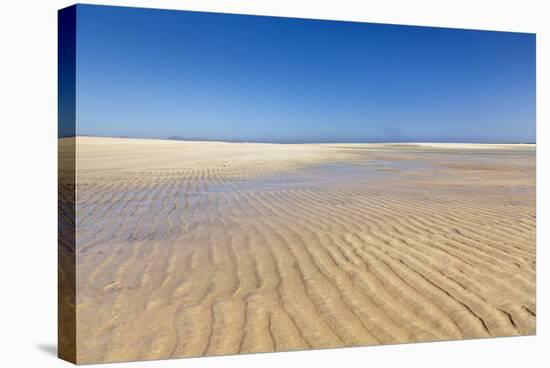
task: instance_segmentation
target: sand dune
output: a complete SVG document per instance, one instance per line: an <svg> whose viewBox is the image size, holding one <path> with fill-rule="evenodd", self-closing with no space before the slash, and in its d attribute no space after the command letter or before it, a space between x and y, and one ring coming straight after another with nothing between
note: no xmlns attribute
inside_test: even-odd
<svg viewBox="0 0 550 368"><path fill-rule="evenodd" d="M294 145L166 141L80 137L77 141L77 359L81 363L260 352L535 334L535 146L503 145L487 146L348 144L322 145Z"/></svg>

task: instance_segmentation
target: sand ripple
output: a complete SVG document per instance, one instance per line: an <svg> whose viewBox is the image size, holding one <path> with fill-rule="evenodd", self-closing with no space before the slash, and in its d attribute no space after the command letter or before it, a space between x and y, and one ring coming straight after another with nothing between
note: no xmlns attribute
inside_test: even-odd
<svg viewBox="0 0 550 368"><path fill-rule="evenodd" d="M226 354L535 334L535 149L453 147L334 145L277 148L269 147L269 154L259 145L240 145L235 154L231 145L220 143L228 156L222 160L214 143L180 145L126 143L115 149L115 140L82 139L78 161L77 276L78 362L99 362ZM179 151L193 150L188 160Z"/></svg>

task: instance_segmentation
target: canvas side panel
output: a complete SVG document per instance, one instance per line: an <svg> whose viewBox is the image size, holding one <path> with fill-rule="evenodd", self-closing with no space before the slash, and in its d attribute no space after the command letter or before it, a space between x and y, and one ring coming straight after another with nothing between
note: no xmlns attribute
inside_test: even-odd
<svg viewBox="0 0 550 368"><path fill-rule="evenodd" d="M76 218L76 162L75 158L76 150L75 126L76 120L76 6L72 6L59 11L58 16L58 357L76 364L76 274L75 270Z"/></svg>

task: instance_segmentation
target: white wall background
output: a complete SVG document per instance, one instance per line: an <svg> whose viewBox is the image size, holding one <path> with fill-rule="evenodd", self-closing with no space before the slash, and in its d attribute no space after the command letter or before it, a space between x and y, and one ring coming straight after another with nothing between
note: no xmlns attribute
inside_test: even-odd
<svg viewBox="0 0 550 368"><path fill-rule="evenodd" d="M0 3L0 254L0 367L64 367L70 364L56 359L56 279L57 251L56 236L57 60L57 9L70 5L71 1L51 0L5 0ZM420 25L531 32L537 32L537 108L538 274L538 335L534 337L503 338L483 340L431 343L284 353L114 364L108 367L256 367L305 366L330 367L342 365L349 367L379 366L464 367L539 367L550 366L549 285L549 234L548 191L543 190L550 185L548 176L549 142L547 119L549 110L548 79L550 40L549 21L544 1L434 0L389 0L385 1L319 0L188 0L141 1L105 0L107 4L209 11ZM104 3L92 0L87 3Z"/></svg>

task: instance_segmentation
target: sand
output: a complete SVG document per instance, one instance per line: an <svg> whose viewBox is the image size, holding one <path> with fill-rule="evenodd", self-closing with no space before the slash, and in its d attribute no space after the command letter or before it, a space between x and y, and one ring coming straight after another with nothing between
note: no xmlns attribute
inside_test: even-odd
<svg viewBox="0 0 550 368"><path fill-rule="evenodd" d="M313 144L295 145L174 141L78 137L77 142L77 235L76 257L77 361L83 363L309 349L535 334L535 145L401 144Z"/></svg>

